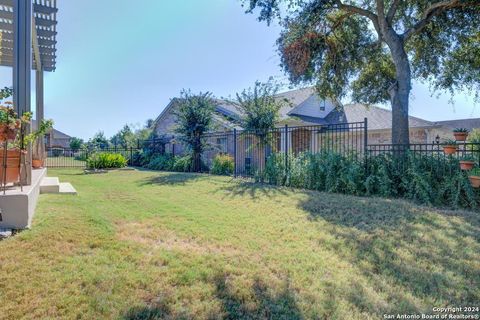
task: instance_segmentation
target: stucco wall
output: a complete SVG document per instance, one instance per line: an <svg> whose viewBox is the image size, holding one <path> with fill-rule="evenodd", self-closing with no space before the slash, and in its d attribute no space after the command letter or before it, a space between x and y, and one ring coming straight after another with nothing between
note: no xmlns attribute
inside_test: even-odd
<svg viewBox="0 0 480 320"><path fill-rule="evenodd" d="M369 131L368 134L368 144L388 144L392 143L391 132L390 130L384 130L380 131L373 131L375 132ZM409 133L410 139L410 143L431 143L430 138L431 134L430 131L422 128L411 128Z"/></svg>

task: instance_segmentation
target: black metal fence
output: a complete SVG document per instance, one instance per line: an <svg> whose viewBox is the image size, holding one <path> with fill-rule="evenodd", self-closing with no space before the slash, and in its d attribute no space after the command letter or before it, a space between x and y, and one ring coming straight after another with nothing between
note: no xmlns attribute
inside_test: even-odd
<svg viewBox="0 0 480 320"><path fill-rule="evenodd" d="M204 168L210 168L214 159L217 154L228 155L234 160L234 176L251 176L262 172L265 168L268 159L272 154L281 153L285 158L285 163L288 163L288 158L304 152L316 153L328 151L344 154L351 154L359 158L366 152L367 140L367 119L361 122L303 126L286 126L266 131L257 131L235 130L224 132L216 132L207 134L204 138L207 146L201 157ZM181 156L187 154L180 137L170 136L163 140L165 153L175 156Z"/></svg>
<svg viewBox="0 0 480 320"><path fill-rule="evenodd" d="M266 167L268 159L273 155L284 157L285 167L288 171L289 158L297 156L302 153L312 153L329 152L352 157L363 163L368 164L369 159L379 155L390 155L407 151L412 156L430 156L432 166L444 166L447 171L452 159L472 158L480 168L480 144L462 142L457 144L458 151L452 155L445 155L441 143L403 145L395 144L368 144L368 123L366 119L361 122L303 126L285 126L266 131L255 131L235 130L223 132L212 132L204 136L206 147L201 157L203 171L209 171L217 155L229 155L234 167L232 175L250 177L261 173ZM127 147L113 146L96 150L86 149L75 150L63 148L47 148L46 167L69 168L85 168L88 157L94 152L106 152L122 154L128 160L130 165L137 165L137 155L148 152L155 155L169 155L173 157L180 157L186 155L187 151L180 137L170 136L150 140L138 141L135 146ZM397 161L397 165L405 165L403 161Z"/></svg>
<svg viewBox="0 0 480 320"><path fill-rule="evenodd" d="M415 143L407 145L397 144L371 144L367 145L366 152L367 157L365 159L367 162L377 156L384 155L389 156L397 154L403 156L408 155L409 159L424 159L424 168L433 172L442 172L445 174L451 174L459 169L457 162L464 160L473 161L476 168L480 166L480 143L459 142L455 144L456 150L453 154L444 154L443 144L437 143L423 144ZM389 157L397 160L392 163L400 170L405 170L410 165L407 158L403 157Z"/></svg>
<svg viewBox="0 0 480 320"><path fill-rule="evenodd" d="M86 168L87 164L87 160L89 156L96 152L114 153L121 154L130 162L128 163L133 163L134 155L139 149L132 147L124 148L126 147L112 147L97 149L79 149L61 148L55 147L57 148L46 148L47 156L45 166L52 168Z"/></svg>

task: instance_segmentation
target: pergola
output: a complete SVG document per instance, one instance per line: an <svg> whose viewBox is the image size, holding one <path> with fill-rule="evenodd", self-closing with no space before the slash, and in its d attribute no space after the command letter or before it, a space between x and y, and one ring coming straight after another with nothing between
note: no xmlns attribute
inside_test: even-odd
<svg viewBox="0 0 480 320"><path fill-rule="evenodd" d="M13 67L13 103L19 115L31 111L31 70L36 70L36 119L38 124L44 117L44 92L43 71L51 72L55 70L56 60L56 41L57 9L56 0L0 0L0 65ZM30 145L26 161L26 174L22 179L22 184L31 184L31 163L32 155Z"/></svg>

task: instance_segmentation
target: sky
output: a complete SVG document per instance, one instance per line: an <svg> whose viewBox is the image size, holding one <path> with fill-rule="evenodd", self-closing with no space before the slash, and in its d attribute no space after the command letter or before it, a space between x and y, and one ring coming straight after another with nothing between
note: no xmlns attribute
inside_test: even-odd
<svg viewBox="0 0 480 320"><path fill-rule="evenodd" d="M280 60L276 51L275 43L281 29L278 25L269 26L256 20L256 15L245 14L239 0L101 0L84 0L80 1L60 0L58 18L57 71L45 74L45 117L55 120L55 128L70 135L87 139L100 130L112 137L125 123L138 127L148 119L155 119L174 96L178 96L182 88L189 88L194 92L209 91L218 97L234 96L237 92L252 85L256 80L265 81L271 76L287 84L287 79L279 66ZM475 106L472 97L467 94L459 94L454 97L455 105L449 104L450 95L430 96L428 85L414 82L410 107L411 115L434 121L480 117L480 106ZM0 72L0 87L11 85L11 68L1 67ZM35 77L32 73L32 89Z"/></svg>

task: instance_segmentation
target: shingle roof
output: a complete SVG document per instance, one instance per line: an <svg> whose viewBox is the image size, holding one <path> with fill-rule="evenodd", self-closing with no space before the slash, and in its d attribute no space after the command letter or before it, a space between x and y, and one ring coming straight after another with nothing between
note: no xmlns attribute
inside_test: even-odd
<svg viewBox="0 0 480 320"><path fill-rule="evenodd" d="M480 118L476 118L472 119L461 119L457 120L439 121L434 124L454 129L455 128L467 128L468 130L472 130L476 128L480 128Z"/></svg>
<svg viewBox="0 0 480 320"><path fill-rule="evenodd" d="M368 130L378 130L391 129L392 125L392 114L390 110L374 106L367 106L360 104L348 104L329 112L334 106L333 102L327 100L327 107L325 112L320 110L323 100L318 98L313 87L310 87L281 93L277 95L277 99L287 99L290 103L283 106L280 111L280 124L288 122L289 124L300 125L326 124L356 122L363 122L364 118L368 118ZM226 100L216 99L216 119L229 128L238 127L235 120L240 118L240 113L234 104ZM440 125L446 125L450 124L454 127L465 127L467 128L480 127L480 119L475 119L448 121L440 122L435 123L415 117L409 116L409 123L410 127L425 128ZM173 99L169 105L164 110L157 119L157 121L171 108L176 99ZM318 105L318 111L314 110Z"/></svg>
<svg viewBox="0 0 480 320"><path fill-rule="evenodd" d="M392 125L392 114L390 110L374 106L370 106L368 107L362 104L348 104L331 112L325 119L329 123L363 122L366 117L368 120L368 130L374 130L391 129ZM435 126L435 123L411 116L409 116L409 127L428 127Z"/></svg>
<svg viewBox="0 0 480 320"><path fill-rule="evenodd" d="M52 130L54 140L55 139L69 139L72 137L54 128ZM36 130L37 126L37 122L36 120L32 120L32 129L35 130Z"/></svg>
<svg viewBox="0 0 480 320"><path fill-rule="evenodd" d="M279 112L280 116L280 119L289 119L289 113L312 96L314 92L314 88L310 87L308 88L298 89L277 94L276 97L278 99L285 99L289 102L283 105ZM216 111L226 116L235 117L240 118L240 113L234 104L228 101L220 99L215 100L217 104Z"/></svg>
<svg viewBox="0 0 480 320"><path fill-rule="evenodd" d="M306 88L298 89L277 94L277 99L286 99L289 103L284 105L279 112L281 119L285 119L289 117L288 113L289 114L293 109L301 104L313 95L315 91L313 87Z"/></svg>

